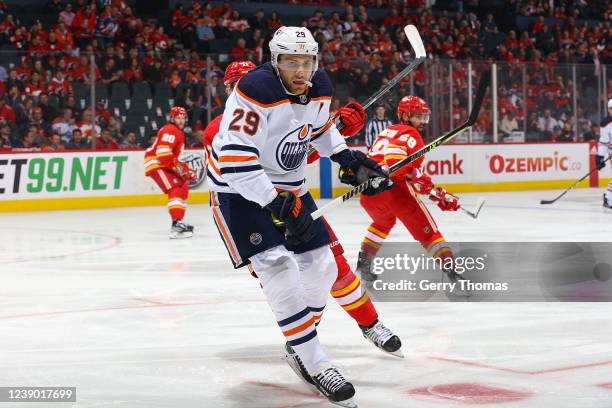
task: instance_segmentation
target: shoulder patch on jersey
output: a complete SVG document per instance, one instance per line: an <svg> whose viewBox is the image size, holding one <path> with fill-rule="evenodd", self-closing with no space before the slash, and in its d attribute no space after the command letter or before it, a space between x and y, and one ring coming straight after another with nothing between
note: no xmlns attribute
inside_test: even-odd
<svg viewBox="0 0 612 408"><path fill-rule="evenodd" d="M333 86L331 80L328 75L323 69L319 69L313 77L312 81L313 85L310 91L310 96L312 100L319 97L331 97L333 92Z"/></svg>
<svg viewBox="0 0 612 408"><path fill-rule="evenodd" d="M270 63L266 63L249 72L240 79L236 88L237 93L242 97L255 104L262 107L272 107L289 101L287 95L284 91L279 79Z"/></svg>
<svg viewBox="0 0 612 408"><path fill-rule="evenodd" d="M610 123L612 122L612 116L609 115L602 119L602 120L600 124L600 127L605 127Z"/></svg>

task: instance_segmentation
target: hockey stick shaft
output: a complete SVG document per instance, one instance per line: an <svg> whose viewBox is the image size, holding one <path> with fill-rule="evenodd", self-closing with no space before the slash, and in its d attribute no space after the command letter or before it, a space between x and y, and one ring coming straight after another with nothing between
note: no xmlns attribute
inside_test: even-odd
<svg viewBox="0 0 612 408"><path fill-rule="evenodd" d="M391 175L416 160L430 151L445 143L470 128L477 120L491 77L490 72L488 71L482 74L478 87L472 110L468 119L465 123L433 141L409 156L390 167L389 174ZM380 182L380 178L371 178L363 183L355 187L346 193L313 212L311 216L316 219L327 213L331 210L339 206L344 202L363 192L374 183Z"/></svg>
<svg viewBox="0 0 612 408"><path fill-rule="evenodd" d="M378 101L402 80L408 75L415 71L426 59L426 52L422 40L418 31L414 25L408 25L404 27L404 32L415 54L415 59L384 86L379 89L376 93L368 98L362 105L363 109L366 110ZM342 130L345 126L340 120L336 120L335 125L338 130ZM312 154L315 150L315 148L311 146L308 151L308 155Z"/></svg>
<svg viewBox="0 0 612 408"><path fill-rule="evenodd" d="M581 182L592 175L594 172L599 171L599 168L596 167L596 168L590 171L582 177L575 182L558 196L555 198L551 200L542 200L541 199L540 204L552 204L559 200L561 198L567 193L574 188ZM606 158L602 163L606 162L612 158L612 155Z"/></svg>

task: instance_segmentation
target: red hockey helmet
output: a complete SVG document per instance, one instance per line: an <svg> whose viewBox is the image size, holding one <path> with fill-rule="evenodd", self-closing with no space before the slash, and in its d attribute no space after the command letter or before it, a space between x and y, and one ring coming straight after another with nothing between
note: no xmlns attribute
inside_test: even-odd
<svg viewBox="0 0 612 408"><path fill-rule="evenodd" d="M406 113L410 116L417 115L423 115L422 122L427 124L429 121L430 110L428 105L422 98L410 95L409 95L402 98L399 103L397 109L397 115L399 120L402 120L402 113Z"/></svg>
<svg viewBox="0 0 612 408"><path fill-rule="evenodd" d="M249 61L237 61L233 62L226 68L223 81L226 86L235 82L239 80L243 76L250 71L256 68L256 66L253 62Z"/></svg>
<svg viewBox="0 0 612 408"><path fill-rule="evenodd" d="M186 111L183 107L179 107L177 106L170 109L169 116L170 120L172 120L177 117L180 116L184 116L186 119L188 116Z"/></svg>

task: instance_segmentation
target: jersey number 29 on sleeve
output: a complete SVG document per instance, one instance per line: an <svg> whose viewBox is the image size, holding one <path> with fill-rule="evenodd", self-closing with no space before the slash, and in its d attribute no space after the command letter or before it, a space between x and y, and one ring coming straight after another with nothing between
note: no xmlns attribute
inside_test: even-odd
<svg viewBox="0 0 612 408"><path fill-rule="evenodd" d="M259 124L260 119L258 114L250 110L245 113L244 109L238 108L232 113L234 117L230 123L229 128L230 131L240 131L242 128L242 131L251 136L254 136L257 132ZM239 123L244 119L244 125Z"/></svg>

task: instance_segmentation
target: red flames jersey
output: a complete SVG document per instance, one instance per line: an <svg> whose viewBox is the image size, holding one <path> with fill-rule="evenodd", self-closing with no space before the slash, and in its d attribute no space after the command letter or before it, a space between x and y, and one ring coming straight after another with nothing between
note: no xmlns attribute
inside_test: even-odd
<svg viewBox="0 0 612 408"><path fill-rule="evenodd" d="M402 124L397 124L389 127L382 131L377 137L368 152L368 156L379 164L386 170L396 163L404 159L424 146L424 142L418 130L411 126ZM423 155L414 162L393 174L391 178L395 180L405 179L406 175L410 174L413 168L422 166L424 159Z"/></svg>
<svg viewBox="0 0 612 408"><path fill-rule="evenodd" d="M157 138L154 144L145 151L145 174L148 174L152 171L161 168L173 170L178 163L184 148L184 132L171 123L167 123L157 132Z"/></svg>
<svg viewBox="0 0 612 408"><path fill-rule="evenodd" d="M203 133L203 141L204 147L207 153L210 154L210 149L213 142L214 137L218 134L220 128L220 124L223 117L222 113L216 117L208 124Z"/></svg>

